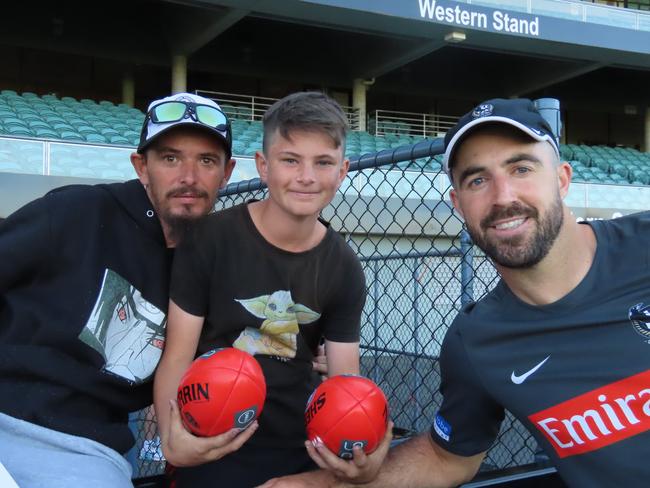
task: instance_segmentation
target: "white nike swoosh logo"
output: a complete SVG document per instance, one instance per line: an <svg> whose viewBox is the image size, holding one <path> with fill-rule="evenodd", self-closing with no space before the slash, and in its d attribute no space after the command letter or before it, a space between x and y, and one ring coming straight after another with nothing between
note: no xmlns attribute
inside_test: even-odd
<svg viewBox="0 0 650 488"><path fill-rule="evenodd" d="M550 357L550 355L543 360L531 369L521 375L517 376L513 370L511 377L511 381L515 384L521 384L531 375L544 365L544 364Z"/></svg>

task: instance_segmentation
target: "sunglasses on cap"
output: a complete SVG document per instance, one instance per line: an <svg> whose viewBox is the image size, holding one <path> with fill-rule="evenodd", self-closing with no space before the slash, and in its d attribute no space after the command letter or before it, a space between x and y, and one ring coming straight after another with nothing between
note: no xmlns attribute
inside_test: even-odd
<svg viewBox="0 0 650 488"><path fill-rule="evenodd" d="M144 127L146 127L148 121L158 124L164 124L182 121L183 119L190 118L195 121L223 133L229 145L231 144L231 133L229 120L224 112L213 106L191 102L181 101L166 101L155 106L147 113Z"/></svg>

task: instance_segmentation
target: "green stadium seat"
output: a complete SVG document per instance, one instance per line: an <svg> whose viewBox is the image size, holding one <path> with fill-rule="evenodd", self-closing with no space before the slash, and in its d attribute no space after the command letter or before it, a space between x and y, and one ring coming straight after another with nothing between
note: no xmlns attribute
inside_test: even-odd
<svg viewBox="0 0 650 488"><path fill-rule="evenodd" d="M76 133L76 129L71 125L66 122L58 122L56 123L51 124L52 128L60 132L63 131L75 131Z"/></svg>
<svg viewBox="0 0 650 488"><path fill-rule="evenodd" d="M93 127L89 125L75 125L75 127L76 131L82 135L99 133L98 132L94 127Z"/></svg>
<svg viewBox="0 0 650 488"><path fill-rule="evenodd" d="M11 126L5 126L5 128L8 134L16 136L24 136L29 137L34 135L33 131L28 128L25 126L18 126L15 125Z"/></svg>
<svg viewBox="0 0 650 488"><path fill-rule="evenodd" d="M591 166L591 158L586 152L582 151L580 152L574 152L574 158L587 166Z"/></svg>
<svg viewBox="0 0 650 488"><path fill-rule="evenodd" d="M233 106L229 104L220 104L220 106L223 112L228 115L228 117L236 118L238 114L238 113L237 109Z"/></svg>
<svg viewBox="0 0 650 488"><path fill-rule="evenodd" d="M41 138L49 138L58 139L59 137L59 133L48 127L38 127L40 128L35 128L33 129L34 133L35 136Z"/></svg>
<svg viewBox="0 0 650 488"><path fill-rule="evenodd" d="M243 142L238 140L239 141L233 142L233 153L235 154L242 155L244 154L247 147L247 144Z"/></svg>
<svg viewBox="0 0 650 488"><path fill-rule="evenodd" d="M615 163L610 166L610 171L613 175L617 175L625 179L627 179L629 175L629 171L628 167L623 164L619 163Z"/></svg>
<svg viewBox="0 0 650 488"><path fill-rule="evenodd" d="M84 140L83 136L75 131L67 129L64 129L60 131L60 138L64 140L80 141Z"/></svg>
<svg viewBox="0 0 650 488"><path fill-rule="evenodd" d="M119 132L109 126L108 127L100 129L99 132L103 135L109 138L113 136L118 136Z"/></svg>
<svg viewBox="0 0 650 488"><path fill-rule="evenodd" d="M34 130L38 128L46 128L51 130L51 129L50 125L46 122L42 120L38 119L34 119L32 120L28 120L26 121L28 126Z"/></svg>
<svg viewBox="0 0 650 488"><path fill-rule="evenodd" d="M646 185L650 183L650 174L645 170L640 169L636 169L631 171L631 178L635 182L640 182L644 185Z"/></svg>
<svg viewBox="0 0 650 488"><path fill-rule="evenodd" d="M252 117L252 110L250 107L242 106L238 106L237 109L237 114L239 118L246 119L251 119Z"/></svg>
<svg viewBox="0 0 650 488"><path fill-rule="evenodd" d="M26 123L22 120L14 116L15 117L5 117L2 121L3 125L6 127L22 127L26 128L28 127Z"/></svg>
<svg viewBox="0 0 650 488"><path fill-rule="evenodd" d="M119 135L109 136L109 142L113 144L119 144L128 145L132 143L126 138L122 136Z"/></svg>
<svg viewBox="0 0 650 488"><path fill-rule="evenodd" d="M66 123L65 119L59 115L54 115L52 116L45 116L44 118L46 122L48 122L52 127L54 124L61 123Z"/></svg>
<svg viewBox="0 0 650 488"><path fill-rule="evenodd" d="M609 162L602 158L598 157L594 157L591 162L591 165L597 167L602 170L606 172L609 171L610 166Z"/></svg>
<svg viewBox="0 0 650 488"><path fill-rule="evenodd" d="M20 113L16 115L26 122L28 122L31 120L42 120L41 114L40 114L36 112L20 112Z"/></svg>
<svg viewBox="0 0 650 488"><path fill-rule="evenodd" d="M627 184L627 178L624 177L618 174L611 174L610 177L613 183L618 184Z"/></svg>

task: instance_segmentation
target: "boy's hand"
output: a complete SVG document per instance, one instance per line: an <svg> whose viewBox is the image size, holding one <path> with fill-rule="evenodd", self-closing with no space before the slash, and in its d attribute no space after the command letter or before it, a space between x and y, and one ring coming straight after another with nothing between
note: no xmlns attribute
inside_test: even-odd
<svg viewBox="0 0 650 488"><path fill-rule="evenodd" d="M313 370L320 374L323 380L328 378L328 366L327 359L325 351L325 346L322 344L317 347L317 353L312 362Z"/></svg>
<svg viewBox="0 0 650 488"><path fill-rule="evenodd" d="M354 484L368 483L376 478L382 463L389 449L392 438L393 421L389 421L386 433L383 440L373 453L366 455L361 447L355 446L353 449L353 460L343 460L333 453L322 443L317 443L315 447L309 440L305 444L309 455L320 468L330 471L340 480Z"/></svg>
<svg viewBox="0 0 650 488"><path fill-rule="evenodd" d="M193 466L217 460L228 454L237 450L254 434L258 427L257 420L243 430L234 428L222 434L211 437L197 437L186 430L182 422L178 406L175 401L170 400L170 421L166 439L163 440L163 453L167 461L174 466L181 467Z"/></svg>

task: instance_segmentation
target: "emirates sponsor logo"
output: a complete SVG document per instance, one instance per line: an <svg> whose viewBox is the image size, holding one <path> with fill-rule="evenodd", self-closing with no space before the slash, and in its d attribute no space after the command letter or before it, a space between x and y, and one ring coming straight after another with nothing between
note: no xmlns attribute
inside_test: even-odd
<svg viewBox="0 0 650 488"><path fill-rule="evenodd" d="M529 416L529 420L538 428L551 444L560 458L590 452L639 434L650 429L650 370L591 391L552 407Z"/></svg>

